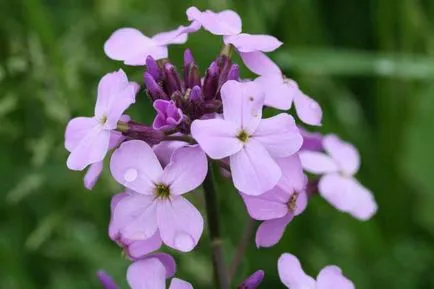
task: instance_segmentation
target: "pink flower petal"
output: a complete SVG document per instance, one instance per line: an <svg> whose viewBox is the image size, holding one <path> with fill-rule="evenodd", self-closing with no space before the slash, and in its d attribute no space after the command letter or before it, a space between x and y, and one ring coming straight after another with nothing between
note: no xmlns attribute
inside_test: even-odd
<svg viewBox="0 0 434 289"><path fill-rule="evenodd" d="M194 31L193 27L187 26L187 27L180 25L177 29L165 32L159 33L153 36L152 40L159 44L159 45L164 46L172 44L183 44L187 41L189 32L194 32Z"/></svg>
<svg viewBox="0 0 434 289"><path fill-rule="evenodd" d="M271 247L275 245L279 242L282 237L286 227L293 218L293 214L286 214L284 217L276 219L271 220L267 220L261 223L256 233L255 243L258 248L263 247Z"/></svg>
<svg viewBox="0 0 434 289"><path fill-rule="evenodd" d="M312 151L300 151L299 154L300 160L304 170L314 174L321 174L337 172L338 168L334 160L327 155L323 153Z"/></svg>
<svg viewBox="0 0 434 289"><path fill-rule="evenodd" d="M122 69L119 69L119 71L106 74L100 81L98 87L98 95L95 107L95 115L96 117L106 129L115 129L123 113L131 104L135 102L135 96L139 88L139 85L133 82L129 82L126 75Z"/></svg>
<svg viewBox="0 0 434 289"><path fill-rule="evenodd" d="M115 31L104 44L104 50L106 55L111 59L123 61L129 65L146 65L146 57L150 55L156 59L167 58L167 48L158 44L154 40L147 37L138 30L133 28L122 28Z"/></svg>
<svg viewBox="0 0 434 289"><path fill-rule="evenodd" d="M330 265L322 269L317 277L317 289L355 289L355 287L351 280L350 280L343 275L341 270L338 266Z"/></svg>
<svg viewBox="0 0 434 289"><path fill-rule="evenodd" d="M298 259L293 254L285 253L281 255L278 261L278 268L279 276L283 284L287 286L287 288L294 289L308 289L312 288L312 289L316 288L315 280L304 272Z"/></svg>
<svg viewBox="0 0 434 289"><path fill-rule="evenodd" d="M371 192L358 183L355 179L344 177L338 174L328 174L321 178L318 186L321 196L333 206L339 210L350 214L354 217L360 220L368 220L377 212L377 205Z"/></svg>
<svg viewBox="0 0 434 289"><path fill-rule="evenodd" d="M231 44L236 47L237 51L245 53L259 51L266 52L270 52L275 50L280 47L283 43L276 38L272 36L268 35L262 35L258 34L258 35L253 34L241 33L241 34L225 36L224 41L225 44Z"/></svg>
<svg viewBox="0 0 434 289"><path fill-rule="evenodd" d="M260 195L273 188L278 182L281 176L281 171L279 167L266 150L260 143L253 139L250 139L245 145L243 149L230 157L230 165L233 181L236 188L245 194L255 196Z"/></svg>
<svg viewBox="0 0 434 289"><path fill-rule="evenodd" d="M86 135L92 131L94 127L98 125L98 121L94 118L86 117L78 117L72 119L69 121L65 131L65 147L70 153L80 143L82 139L86 137Z"/></svg>
<svg viewBox="0 0 434 289"><path fill-rule="evenodd" d="M143 240L133 241L127 248L127 252L129 257L133 259L138 259L143 257L150 253L151 253L161 248L162 242L159 231L157 230L149 239Z"/></svg>
<svg viewBox="0 0 434 289"><path fill-rule="evenodd" d="M279 166L282 172L282 176L279 181L278 185L285 190L290 191L294 190L299 192L304 190L307 181L306 177L303 172L303 170L300 159L298 153L291 156L284 158L276 158L275 161Z"/></svg>
<svg viewBox="0 0 434 289"><path fill-rule="evenodd" d="M179 148L173 154L170 162L165 169L161 178L161 182L169 186L171 194L180 195L188 192L200 186L206 177L208 170L207 158L205 154L199 146L195 144L195 146Z"/></svg>
<svg viewBox="0 0 434 289"><path fill-rule="evenodd" d="M203 231L203 219L199 211L186 199L180 196L174 196L169 200L158 201L157 215L158 214L157 220L163 242L168 246L182 252L190 252L197 244Z"/></svg>
<svg viewBox="0 0 434 289"><path fill-rule="evenodd" d="M323 141L323 145L325 150L335 161L339 166L342 171L346 174L350 176L354 175L358 170L360 166L360 156L358 150L352 145L343 141L337 136L332 134L324 137Z"/></svg>
<svg viewBox="0 0 434 289"><path fill-rule="evenodd" d="M162 263L166 270L166 279L174 276L176 272L176 263L174 258L170 255L166 253L157 252L157 253L150 254L145 258L156 258Z"/></svg>
<svg viewBox="0 0 434 289"><path fill-rule="evenodd" d="M294 103L297 115L303 122L310 125L319 126L321 125L322 117L322 110L320 106L317 102L300 91L294 96Z"/></svg>
<svg viewBox="0 0 434 289"><path fill-rule="evenodd" d="M153 150L163 167L164 167L169 163L173 153L179 148L186 146L188 143L181 141L163 141L158 144L153 146Z"/></svg>
<svg viewBox="0 0 434 289"><path fill-rule="evenodd" d="M85 188L89 190L92 190L101 173L102 173L103 167L103 163L102 161L100 162L94 163L90 165L85 175L84 180L83 178Z"/></svg>
<svg viewBox="0 0 434 289"><path fill-rule="evenodd" d="M260 220L268 220L280 218L285 216L288 212L288 208L287 203L289 199L290 194L284 191L277 186L269 191L261 195L257 196L252 196L241 193L241 195L247 208L249 214L253 219Z"/></svg>
<svg viewBox="0 0 434 289"><path fill-rule="evenodd" d="M149 239L154 235L157 230L157 222L156 218L157 212L157 208L154 200L154 196L148 196L134 193L121 199L114 209L112 223L113 228L119 228L119 233L121 237L132 241Z"/></svg>
<svg viewBox="0 0 434 289"><path fill-rule="evenodd" d="M150 195L152 196L156 181L158 182L163 171L161 166L157 158L149 145L142 141L136 140L132 140L123 143L112 155L110 163L110 167L112 175L117 182L139 193Z"/></svg>
<svg viewBox="0 0 434 289"><path fill-rule="evenodd" d="M282 113L266 119L262 119L259 123L259 125L254 134L253 138L261 143L265 147L272 157L289 157L298 151L302 145L303 139L296 126L293 117L285 113Z"/></svg>
<svg viewBox="0 0 434 289"><path fill-rule="evenodd" d="M169 288L170 289L193 289L193 287L190 283L183 280L177 278L173 278L171 281Z"/></svg>
<svg viewBox="0 0 434 289"><path fill-rule="evenodd" d="M67 160L67 167L72 170L76 170L80 171L89 165L93 163L99 162L103 160L108 150L109 144L110 135L110 131L102 129L100 126L96 126L91 129L72 151Z"/></svg>
<svg viewBox="0 0 434 289"><path fill-rule="evenodd" d="M207 155L213 159L221 159L229 156L241 150L243 145L236 137L238 128L234 123L220 119L210 119L206 120L195 120L191 126L191 133L193 137L207 154Z"/></svg>
<svg viewBox="0 0 434 289"><path fill-rule="evenodd" d="M264 104L267 106L272 107L283 110L287 110L291 108L292 102L296 94L299 90L297 84L293 81L283 79L281 73L277 74L269 74L260 76L254 80L259 84L264 92L265 96Z"/></svg>
<svg viewBox="0 0 434 289"><path fill-rule="evenodd" d="M165 289L166 270L164 266L158 258L147 258L145 259L136 261L130 265L127 271L127 279L129 286L133 289Z"/></svg>
<svg viewBox="0 0 434 289"><path fill-rule="evenodd" d="M233 35L241 33L242 25L241 19L237 13L231 10L225 10L218 13L213 12L209 10L202 12L195 7L189 7L186 12L189 21L195 21L200 23L204 29L210 32L215 35Z"/></svg>
<svg viewBox="0 0 434 289"><path fill-rule="evenodd" d="M242 52L239 53L241 58L246 66L249 70L256 74L261 75L281 74L280 68L264 53L259 51L254 52L250 52L246 53Z"/></svg>
<svg viewBox="0 0 434 289"><path fill-rule="evenodd" d="M126 193L120 193L115 195L114 195L111 200L110 207L111 216L110 220L109 229L109 236L113 241L117 241L120 237L119 234L121 224L114 218L114 211L119 202L130 194Z"/></svg>
<svg viewBox="0 0 434 289"><path fill-rule="evenodd" d="M257 127L262 117L262 110L264 99L264 94L256 82L240 82L233 80L229 80L221 87L221 94L223 106L223 115L225 120L233 122L240 128L250 133L253 133Z"/></svg>

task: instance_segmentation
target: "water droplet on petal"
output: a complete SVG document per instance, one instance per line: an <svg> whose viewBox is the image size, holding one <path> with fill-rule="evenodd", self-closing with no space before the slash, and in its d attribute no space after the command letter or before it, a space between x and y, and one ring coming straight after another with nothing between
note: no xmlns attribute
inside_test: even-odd
<svg viewBox="0 0 434 289"><path fill-rule="evenodd" d="M136 180L138 176L138 172L137 169L133 168L130 168L125 171L124 176L125 181L130 182L132 182Z"/></svg>
<svg viewBox="0 0 434 289"><path fill-rule="evenodd" d="M181 233L177 233L174 238L174 246L178 249L182 251L190 251L194 248L195 244L195 242L192 237L188 234L184 232L179 232Z"/></svg>

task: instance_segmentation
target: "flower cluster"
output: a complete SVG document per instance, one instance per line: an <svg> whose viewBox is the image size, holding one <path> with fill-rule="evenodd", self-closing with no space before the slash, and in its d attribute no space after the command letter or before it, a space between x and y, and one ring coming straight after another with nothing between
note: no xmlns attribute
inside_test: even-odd
<svg viewBox="0 0 434 289"><path fill-rule="evenodd" d="M114 179L124 187L123 192L112 197L109 237L120 246L132 262L127 273L127 280L131 288L165 288L166 279L172 278L176 271L175 261L169 254L157 252L163 245L180 252L189 252L195 248L203 234L204 222L201 212L185 197L211 179L211 166L219 166L223 175L230 179L242 199L251 218L262 222L256 233L256 247L269 247L278 243L288 224L305 210L310 199L318 194L337 209L361 220L367 220L375 214L377 206L372 193L353 178L360 165L360 157L355 147L332 134L323 135L306 131L301 125L321 126L322 110L317 102L302 92L295 81L284 76L278 67L265 53L275 50L283 44L273 36L242 33L242 23L238 14L230 10L219 12L203 11L191 6L186 13L190 24L149 38L134 28L123 28L115 31L105 43L104 50L108 57L128 65L144 67L144 88L156 112L152 125L137 123L124 113L135 101L141 85L129 81L122 70L105 75L99 82L94 117L76 117L68 123L65 134L65 147L70 153L67 162L68 169L81 171L88 167L84 180L86 188L92 189L103 169L103 162L109 151L113 151L110 158L110 172ZM283 283L289 288L330 288L349 289L354 287L337 266L327 266L320 273L316 281L304 273L297 258L290 254L283 254L278 262L279 274ZM189 34L203 29L223 38L224 48L202 75L190 49L185 50L182 77L168 59L168 45L186 43ZM239 54L245 66L259 76L253 80L241 78L238 64L233 63L231 57L233 51ZM265 274L259 270L237 288L256 288ZM173 277L169 289L194 288L187 282ZM116 284L103 272L98 275L105 288L116 288ZM271 117L263 118L263 110L270 107L283 111ZM296 119L288 112L294 102Z"/></svg>

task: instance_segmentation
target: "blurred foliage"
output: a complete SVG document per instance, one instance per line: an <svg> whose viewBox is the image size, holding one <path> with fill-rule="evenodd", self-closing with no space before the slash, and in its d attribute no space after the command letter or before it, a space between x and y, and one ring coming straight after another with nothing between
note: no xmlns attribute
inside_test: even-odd
<svg viewBox="0 0 434 289"><path fill-rule="evenodd" d="M67 154L63 146L63 134L66 123L73 116L90 114L93 108L98 80L104 74L119 68L122 64L109 60L101 48L112 31L123 26L137 27L149 35L186 23L184 11L190 5L218 10L231 7L241 14L245 32L274 34L286 44L272 56L289 76L296 79L304 91L319 100L325 112L322 132L335 132L358 146L362 154L363 166L358 176L375 193L380 209L372 221L363 223L339 213L317 197L313 200L305 213L291 224L279 245L269 249L257 250L251 241L236 280L259 268L266 270L266 281L260 288L283 288L277 277L277 257L287 250L299 256L307 271L314 275L326 264L337 264L361 288L434 288L434 180L432 173L434 138L434 2L427 0L275 0L271 1L247 0L154 1L144 0L24 0L14 1L2 0L0 4L0 168L2 178L0 204L0 288L17 289L50 288L99 288L93 272L102 267L125 285L125 270L128 263L107 236L110 196L121 189L111 180L107 170L92 193L82 187L82 173L67 171L65 164ZM227 260L232 257L247 217L238 196L225 180L219 181ZM211 283L210 253L206 230L198 250L189 254L177 255L179 277L192 281L196 288L209 288ZM203 71L220 49L220 40L204 32L190 36L189 44ZM153 112L142 92L137 106L131 111L135 118L150 122ZM175 63L180 63L184 46L171 48L171 57ZM131 79L141 82L142 68L127 68ZM196 193L194 202L203 209L201 194Z"/></svg>

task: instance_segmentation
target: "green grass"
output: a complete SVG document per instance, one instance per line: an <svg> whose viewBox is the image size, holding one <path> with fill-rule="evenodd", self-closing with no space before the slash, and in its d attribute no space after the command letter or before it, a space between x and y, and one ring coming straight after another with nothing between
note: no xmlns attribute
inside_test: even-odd
<svg viewBox="0 0 434 289"><path fill-rule="evenodd" d="M321 102L325 113L322 132L335 132L360 148L363 164L358 178L374 192L380 208L373 220L363 223L339 213L319 198L312 201L306 212L291 224L279 245L269 249L257 250L252 241L236 280L257 269L266 270L266 280L262 288L283 288L277 277L276 259L283 252L289 251L299 256L308 272L314 275L326 264L337 264L361 288L434 288L434 180L432 172L434 139L434 2L418 0L290 0L257 1L251 0L178 1L116 0L67 0L61 1L23 0L0 2L0 190L0 288L17 289L99 288L93 272L102 267L123 283L127 262L107 236L110 196L120 190L106 171L93 192L87 192L82 185L82 173L67 171L65 164L67 154L63 146L63 134L66 123L73 116L90 114L93 108L98 80L104 74L119 68L122 64L110 60L103 54L102 45L112 31L123 26L134 26L149 35L186 23L184 11L193 2L198 7L216 9L233 8L241 14L245 32L273 34L286 43L282 49L271 55L281 66L287 75L297 80L304 91ZM227 182L219 180L227 260L231 258L247 217L240 199ZM206 231L197 251L177 256L179 276L192 282L196 288L210 288L212 273ZM206 33L201 32L191 36L189 43L202 71L220 50L220 41ZM151 121L153 111L142 92L132 114L142 121ZM170 49L173 62L180 64L184 45ZM141 81L143 69L127 67L126 71L133 80ZM194 195L194 202L203 210L201 195Z"/></svg>

